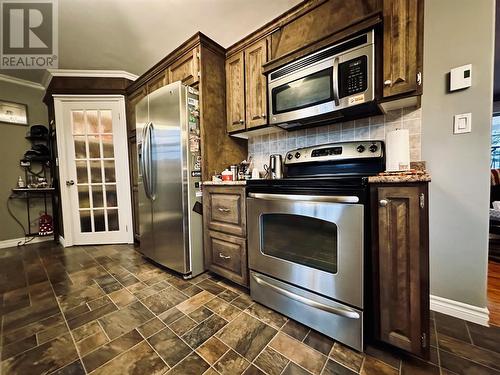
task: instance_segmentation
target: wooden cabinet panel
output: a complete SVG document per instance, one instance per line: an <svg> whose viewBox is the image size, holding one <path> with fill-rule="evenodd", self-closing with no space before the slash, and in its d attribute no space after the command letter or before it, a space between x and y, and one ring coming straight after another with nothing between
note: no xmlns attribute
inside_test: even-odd
<svg viewBox="0 0 500 375"><path fill-rule="evenodd" d="M383 82L384 86L383 93L384 98L396 95L410 93L416 91L421 84L422 46L421 41L423 37L423 0L384 0L383 9Z"/></svg>
<svg viewBox="0 0 500 375"><path fill-rule="evenodd" d="M246 49L244 53L245 79L245 96L246 118L246 127L247 129L267 124L267 92L266 77L262 72L262 65L267 62L267 39L262 39Z"/></svg>
<svg viewBox="0 0 500 375"><path fill-rule="evenodd" d="M169 82L173 82L180 81L187 85L192 85L199 81L199 48L194 48L193 50L181 57L176 61L169 67L168 72Z"/></svg>
<svg viewBox="0 0 500 375"><path fill-rule="evenodd" d="M203 211L204 233L204 251L206 268L241 285L248 287L247 249L246 244L246 221L245 188L240 186L204 186Z"/></svg>
<svg viewBox="0 0 500 375"><path fill-rule="evenodd" d="M147 92L150 93L168 84L169 80L168 75L163 72L156 76L151 79L147 84Z"/></svg>
<svg viewBox="0 0 500 375"><path fill-rule="evenodd" d="M356 0L326 1L315 1L316 5L310 6L307 12L303 14L299 17L285 24L272 34L272 54L270 59L275 59L314 43L328 36L347 28L381 9L381 0Z"/></svg>
<svg viewBox="0 0 500 375"><path fill-rule="evenodd" d="M244 67L244 57L243 50L226 60L226 95L227 117L227 128L228 132L240 131L245 129L245 90Z"/></svg>
<svg viewBox="0 0 500 375"><path fill-rule="evenodd" d="M245 197L244 188L231 187L227 188L223 187L209 188L205 190L206 193L204 198L207 202L207 225L209 229L216 230L231 234L242 236L246 236L246 228Z"/></svg>
<svg viewBox="0 0 500 375"><path fill-rule="evenodd" d="M379 268L374 271L376 287L375 292L377 326L377 339L418 355L427 356L429 349L429 322L428 252L427 211L425 204L427 189L426 185L416 185L410 186L378 186L372 195L375 217L374 234L374 259Z"/></svg>
<svg viewBox="0 0 500 375"><path fill-rule="evenodd" d="M134 232L134 236L137 240L140 234L139 227L139 216L138 214L139 210L138 187L138 166L137 162L136 141L136 136L128 138L129 159L130 167L131 190L132 200L132 208Z"/></svg>

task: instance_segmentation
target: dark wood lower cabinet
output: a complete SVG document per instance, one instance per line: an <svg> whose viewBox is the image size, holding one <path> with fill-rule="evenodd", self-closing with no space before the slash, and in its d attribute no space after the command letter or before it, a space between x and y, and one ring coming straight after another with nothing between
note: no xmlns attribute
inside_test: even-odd
<svg viewBox="0 0 500 375"><path fill-rule="evenodd" d="M247 242L246 233L246 198L245 187L236 185L218 185L212 186L208 185L203 187L203 215L204 249L205 265L207 269L234 282L248 288Z"/></svg>
<svg viewBox="0 0 500 375"><path fill-rule="evenodd" d="M375 339L423 357L429 357L429 257L428 234L428 188L427 183L413 183L409 184L385 184L371 186L372 216L372 253L373 271L374 333Z"/></svg>

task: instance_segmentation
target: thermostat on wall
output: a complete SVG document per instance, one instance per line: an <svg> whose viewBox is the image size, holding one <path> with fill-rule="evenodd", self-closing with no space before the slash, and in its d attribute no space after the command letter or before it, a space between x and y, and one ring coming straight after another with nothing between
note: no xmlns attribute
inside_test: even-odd
<svg viewBox="0 0 500 375"><path fill-rule="evenodd" d="M454 91L467 88L471 86L472 78L472 64L463 65L463 66L451 69L450 74L450 91Z"/></svg>

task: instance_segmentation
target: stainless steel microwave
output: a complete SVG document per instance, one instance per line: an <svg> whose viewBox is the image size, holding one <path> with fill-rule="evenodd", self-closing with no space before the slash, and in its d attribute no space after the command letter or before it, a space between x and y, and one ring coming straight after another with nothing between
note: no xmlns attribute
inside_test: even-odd
<svg viewBox="0 0 500 375"><path fill-rule="evenodd" d="M374 31L372 30L363 34L311 54L272 71L267 75L270 123L289 130L307 125L318 125L319 123L341 121L347 117L369 115L375 111L379 111L374 102L375 50Z"/></svg>

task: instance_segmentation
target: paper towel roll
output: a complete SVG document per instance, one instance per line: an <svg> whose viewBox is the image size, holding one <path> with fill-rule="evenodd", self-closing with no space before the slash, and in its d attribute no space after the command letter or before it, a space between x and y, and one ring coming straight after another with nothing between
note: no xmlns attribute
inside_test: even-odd
<svg viewBox="0 0 500 375"><path fill-rule="evenodd" d="M408 129L399 129L392 131L388 132L386 138L386 151L387 155L386 160L386 171L404 171L410 169L410 158L409 137L409 133Z"/></svg>

